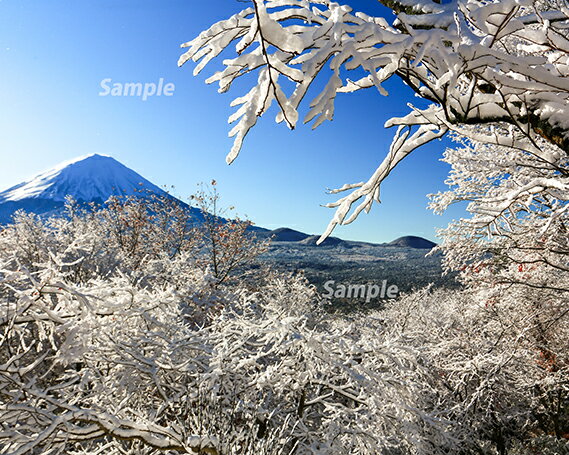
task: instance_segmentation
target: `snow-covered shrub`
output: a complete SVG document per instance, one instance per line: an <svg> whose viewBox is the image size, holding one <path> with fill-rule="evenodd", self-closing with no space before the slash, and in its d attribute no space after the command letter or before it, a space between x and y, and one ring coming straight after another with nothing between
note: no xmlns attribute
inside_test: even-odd
<svg viewBox="0 0 569 455"><path fill-rule="evenodd" d="M569 430L569 384L567 380L569 372L569 323L566 310L547 306L539 300L539 294L518 293L508 295L497 303L490 303L482 299L479 291L470 289L457 291L430 291L428 289L398 300L381 313L389 334L404 337L410 349L426 360L434 375L440 379L438 391L438 407L441 417L451 423L452 434L459 439L465 453L503 454L510 453L533 453L530 448L542 448L542 440L550 439L543 447L563 446L563 438L567 438Z"/></svg>
<svg viewBox="0 0 569 455"><path fill-rule="evenodd" d="M141 201L127 200L119 208L117 200L101 211L82 210L71 204L69 217L45 220L21 213L0 235L0 448L2 453L139 454L176 453L226 454L369 455L503 454L561 450L568 430L569 322L566 302L552 289L510 284L492 288L491 279L459 291L424 291L404 297L382 311L339 317L325 312L314 289L303 278L265 270L252 280L220 280L205 264L212 254L210 233L178 224L176 212L145 211ZM231 249L242 231L244 246L253 241L242 228L232 233ZM216 242L218 258L223 256L224 242ZM226 232L215 223L214 236Z"/></svg>
<svg viewBox="0 0 569 455"><path fill-rule="evenodd" d="M245 453L348 454L445 453L453 444L447 422L438 418L431 405L437 388L429 369L423 366L401 338L382 337L382 319L352 322L334 318L319 310L317 293L301 277L285 276L274 272L261 274L254 285L220 281L194 257L193 242L172 256L169 242L160 252L152 241L157 224L149 227L144 210L129 199L120 209L112 204L101 212L74 209L69 217L45 220L23 213L0 236L0 443L3 453L107 453L111 454L180 453L238 454ZM125 211L131 219L120 220Z"/></svg>
<svg viewBox="0 0 569 455"><path fill-rule="evenodd" d="M251 264L267 247L267 241L259 241L249 232L250 222L238 219L228 220L221 218L218 213L200 213L198 209L191 209L173 198L141 193L141 196L111 197L103 206L81 205L72 200L67 202L65 215L61 217L42 218L33 214L18 212L15 217L15 222L3 230L0 251L10 252L14 249L16 259L29 270L34 270L39 266L53 260L56 253L70 279L76 282L84 282L97 277L105 278L120 274L127 276L134 282L141 280L150 285L177 283L181 287L185 283L177 278L184 275L184 267L198 268L214 277L211 282L222 283L238 272L244 273L243 267ZM204 210L219 204L219 196L215 193L210 194L198 193L196 199Z"/></svg>
<svg viewBox="0 0 569 455"><path fill-rule="evenodd" d="M56 261L32 274L16 267L12 257L1 258L3 295L0 325L0 444L7 453L47 453L58 448L66 453L200 453L390 454L503 453L508 447L544 444L532 436L565 429L567 383L566 341L569 329L565 320L549 321L557 342L548 344L559 360L543 357L535 326L528 325L520 305L529 303L512 299L509 307L479 304L473 291L422 293L406 297L383 311L352 319L330 317L315 305L319 296L299 277L268 276L255 293L233 286L230 292L216 286L209 299L225 298L225 303L201 326L188 316L189 295L180 295L174 286L140 287L123 276L72 284ZM191 277L196 287L195 301L205 301L199 289L208 287L211 279L198 269ZM551 439L546 445L562 444Z"/></svg>
<svg viewBox="0 0 569 455"><path fill-rule="evenodd" d="M117 453L166 448L179 453L190 453L191 448L209 449L211 453L344 453L367 454L408 450L418 453L442 453L453 442L445 440L446 423L415 407L433 392L428 386L428 370L418 366L413 352L397 342L373 335L381 329L378 321L373 321L367 329L292 310L297 302L303 307L315 298L310 289L294 278L267 283L267 293L239 297L232 306L226 306L205 328L186 323L184 305L172 289L152 290L136 289L123 277L74 288L55 281L51 286L38 276L38 284L19 293L6 311L1 349L4 362L0 371L2 427L5 447L16 454L57 448L79 453ZM14 271L4 284L20 286L26 275Z"/></svg>

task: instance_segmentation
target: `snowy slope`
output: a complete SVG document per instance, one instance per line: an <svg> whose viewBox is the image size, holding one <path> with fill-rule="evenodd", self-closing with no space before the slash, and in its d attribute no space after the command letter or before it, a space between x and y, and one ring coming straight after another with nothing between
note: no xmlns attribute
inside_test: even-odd
<svg viewBox="0 0 569 455"><path fill-rule="evenodd" d="M28 199L46 199L56 202L64 202L67 195L72 195L77 201L105 201L110 195L133 195L137 190L144 189L154 193L161 194L165 192L138 174L111 157L94 154L89 156L81 157L74 160L62 163L51 169L41 173L29 180L0 193L0 204L11 201L22 201Z"/></svg>
<svg viewBox="0 0 569 455"><path fill-rule="evenodd" d="M67 195L71 196L81 203L90 202L104 203L110 196L138 195L142 191L162 195L167 195L164 191L134 171L130 169L111 157L95 154L62 163L26 181L0 193L0 223L4 224L10 221L10 217L16 210L21 209L40 214L48 214L55 213L63 208Z"/></svg>

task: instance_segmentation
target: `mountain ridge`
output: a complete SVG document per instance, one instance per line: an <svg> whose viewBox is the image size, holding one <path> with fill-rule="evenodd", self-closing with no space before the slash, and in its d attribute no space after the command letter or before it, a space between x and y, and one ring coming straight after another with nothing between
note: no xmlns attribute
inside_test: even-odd
<svg viewBox="0 0 569 455"><path fill-rule="evenodd" d="M40 215L47 216L63 213L67 196L72 196L77 202L102 204L112 196L131 196L145 194L153 194L175 199L191 210L195 210L199 218L203 216L200 210L190 206L171 195L139 174L108 155L91 154L63 162L19 184L0 192L0 225L9 223L13 214L19 209ZM271 238L276 242L292 242L309 247L315 247L319 236L284 227L272 230L254 226L250 230L262 238ZM335 237L330 237L323 242L322 247L348 247L367 244L374 245L397 246L412 248L431 248L437 244L423 238L414 236L405 236L388 243L378 244L345 240Z"/></svg>

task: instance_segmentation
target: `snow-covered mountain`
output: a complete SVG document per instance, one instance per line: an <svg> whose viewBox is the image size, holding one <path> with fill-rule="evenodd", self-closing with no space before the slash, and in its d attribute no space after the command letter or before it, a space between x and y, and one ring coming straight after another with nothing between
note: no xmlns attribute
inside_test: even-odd
<svg viewBox="0 0 569 455"><path fill-rule="evenodd" d="M71 196L80 203L94 202L103 204L111 195L122 196L140 194L142 192L163 195L167 193L140 175L109 156L94 154L62 163L49 170L45 171L26 181L0 193L0 223L4 224L9 222L12 215L15 211L20 209L39 214L48 214L55 213L63 208L67 195Z"/></svg>
<svg viewBox="0 0 569 455"><path fill-rule="evenodd" d="M126 166L109 156L93 154L62 163L26 181L0 193L0 225L9 223L13 214L20 209L42 215L49 215L61 213L67 196L71 196L80 203L94 202L101 205L112 196L123 196L153 194L172 198L168 193ZM272 238L274 242L289 242L318 249L316 242L320 236L312 235L284 227L272 231L256 226L250 228L259 238ZM407 236L393 241L385 246L421 249L435 247L434 243L422 238ZM331 237L321 246L347 248L360 245L374 245L361 242L353 242ZM204 218L202 212L179 201L183 205L194 212L196 221Z"/></svg>

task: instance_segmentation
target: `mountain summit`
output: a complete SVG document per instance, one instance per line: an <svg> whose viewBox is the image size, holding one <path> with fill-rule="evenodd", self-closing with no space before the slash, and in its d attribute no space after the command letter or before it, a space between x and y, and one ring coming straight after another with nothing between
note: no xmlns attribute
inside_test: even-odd
<svg viewBox="0 0 569 455"><path fill-rule="evenodd" d="M437 244L421 237L411 236L405 236L399 238L392 241L387 244L389 246L403 247L419 249L431 249L437 246Z"/></svg>
<svg viewBox="0 0 569 455"><path fill-rule="evenodd" d="M163 193L165 192L140 175L109 156L95 154L62 163L47 171L41 173L29 180L0 193L0 204L12 201L21 201L29 199L48 199L52 201L64 202L67 195L71 195L76 199L83 202L96 201L104 202L110 195L133 195L142 188L153 193Z"/></svg>
<svg viewBox="0 0 569 455"><path fill-rule="evenodd" d="M62 163L51 169L37 175L31 179L6 190L0 193L0 224L8 223L13 213L20 209L39 214L46 214L55 213L63 208L67 196L71 196L80 203L94 202L102 203L112 196L125 196L134 195L143 191L161 195L167 195L164 191L140 175L109 156L95 154Z"/></svg>

